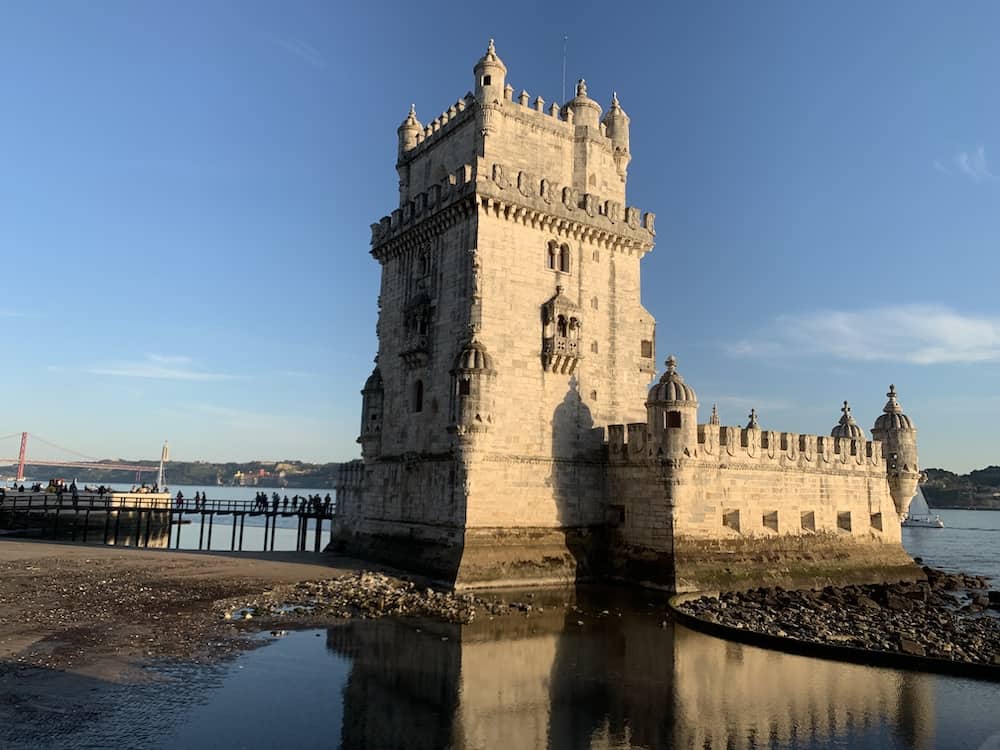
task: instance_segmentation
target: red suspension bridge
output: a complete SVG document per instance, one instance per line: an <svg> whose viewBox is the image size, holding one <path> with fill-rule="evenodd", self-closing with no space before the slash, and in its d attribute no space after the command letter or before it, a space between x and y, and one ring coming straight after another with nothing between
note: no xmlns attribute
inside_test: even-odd
<svg viewBox="0 0 1000 750"><path fill-rule="evenodd" d="M20 436L20 450L17 458L0 458L0 466L17 465L16 481L24 480L24 465L92 469L135 471L137 481L141 481L141 473L146 472L162 472L162 463L168 459L166 443L164 446L160 465L143 465L101 460L58 445L34 434L29 434L33 440L64 453L72 455L77 460L44 460L27 458L28 432L14 433L0 437L0 442Z"/></svg>

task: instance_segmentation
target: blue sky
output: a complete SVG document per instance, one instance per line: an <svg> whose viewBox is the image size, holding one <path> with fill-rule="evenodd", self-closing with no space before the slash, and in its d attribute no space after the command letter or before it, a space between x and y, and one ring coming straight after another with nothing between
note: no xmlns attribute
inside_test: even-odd
<svg viewBox="0 0 1000 750"><path fill-rule="evenodd" d="M880 412L890 381L920 429L921 464L964 470L1000 461L1000 299L1000 88L999 5L988 3L623 3L484 4L12 2L0 9L0 76L4 98L0 129L0 319L5 331L3 435L26 430L90 456L154 457L166 438L176 459L346 459L355 456L361 386L372 365L379 265L368 256L369 224L396 207L395 130L412 102L427 121L473 87L471 68L493 36L513 87L559 101L563 34L568 35L567 80L586 77L590 94L606 105L614 89L632 119L628 203L657 213L657 248L644 260L643 300L658 321L658 352L674 353L705 408L717 400L724 423L741 423L754 405L765 428L826 433L846 397L866 429ZM52 458L57 452L36 442L28 455ZM17 451L14 439L3 439L0 455Z"/></svg>

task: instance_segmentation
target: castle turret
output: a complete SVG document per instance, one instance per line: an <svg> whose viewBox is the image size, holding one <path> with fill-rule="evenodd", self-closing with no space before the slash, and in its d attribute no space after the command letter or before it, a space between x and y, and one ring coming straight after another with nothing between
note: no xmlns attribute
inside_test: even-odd
<svg viewBox="0 0 1000 750"><path fill-rule="evenodd" d="M576 85L576 97L566 104L566 109L571 109L573 113L573 122L575 126L592 127L596 132L600 122L602 109L598 102L590 98L587 94L587 87L584 79L580 79Z"/></svg>
<svg viewBox="0 0 1000 750"><path fill-rule="evenodd" d="M628 165L631 159L629 148L629 127L630 119L621 107L614 91L610 108L602 121L605 126L607 136L611 139L613 148L613 156L618 173L622 180L626 179Z"/></svg>
<svg viewBox="0 0 1000 750"><path fill-rule="evenodd" d="M474 339L462 347L456 358L451 374L453 378L452 401L452 429L459 434L466 434L472 432L484 432L493 420L492 410L493 406L489 384L496 377L492 359L484 345Z"/></svg>
<svg viewBox="0 0 1000 750"><path fill-rule="evenodd" d="M897 511L902 517L907 514L910 502L915 493L920 473L919 469L916 439L917 431L909 417L904 414L897 400L895 386L890 384L886 406L872 428L872 437L883 444L882 452L886 458L888 479L891 493Z"/></svg>
<svg viewBox="0 0 1000 750"><path fill-rule="evenodd" d="M477 63L474 68L475 82L475 98L482 105L498 102L504 99L506 67L496 53L493 39L489 39L487 52Z"/></svg>
<svg viewBox="0 0 1000 750"><path fill-rule="evenodd" d="M666 370L658 383L650 389L646 402L648 438L655 455L661 455L666 458L677 458L693 455L697 447L697 398L694 391L677 371L677 360L672 354L665 362Z"/></svg>
<svg viewBox="0 0 1000 750"><path fill-rule="evenodd" d="M380 368L376 366L367 380L361 392L363 397L361 430L357 441L362 447L362 455L366 458L374 458L380 453L381 445L382 414L384 387Z"/></svg>
<svg viewBox="0 0 1000 750"><path fill-rule="evenodd" d="M851 413L851 409L847 401L845 400L841 409L842 415L837 425L834 426L831 431L831 436L835 438L844 438L856 440L864 440L866 436L863 429L857 424Z"/></svg>
<svg viewBox="0 0 1000 750"><path fill-rule="evenodd" d="M408 114L397 130L399 141L399 156L401 157L406 152L416 147L418 140L418 134L423 130L423 126L416 117L415 110L415 106L412 103Z"/></svg>

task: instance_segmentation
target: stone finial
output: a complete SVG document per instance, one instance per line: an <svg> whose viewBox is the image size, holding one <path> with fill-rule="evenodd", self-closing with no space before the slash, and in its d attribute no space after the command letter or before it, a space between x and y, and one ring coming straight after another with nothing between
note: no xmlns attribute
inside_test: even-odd
<svg viewBox="0 0 1000 750"><path fill-rule="evenodd" d="M513 96L513 92L514 90L511 84L507 83L504 89L505 99L512 102Z"/></svg>
<svg viewBox="0 0 1000 750"><path fill-rule="evenodd" d="M883 410L886 413L901 413L902 411L901 407L897 400L896 396L897 396L894 384L890 384L888 393L886 394L888 400Z"/></svg>
<svg viewBox="0 0 1000 750"><path fill-rule="evenodd" d="M495 55L496 53L494 42L494 38L490 38L488 42L487 55Z"/></svg>
<svg viewBox="0 0 1000 750"><path fill-rule="evenodd" d="M746 429L760 429L758 420L758 416L755 408L752 408L749 417L749 421L747 425L746 424Z"/></svg>
<svg viewBox="0 0 1000 750"><path fill-rule="evenodd" d="M713 403L712 410L709 421L710 425L716 426L720 425L720 421L717 409L717 404Z"/></svg>
<svg viewBox="0 0 1000 750"><path fill-rule="evenodd" d="M665 362L666 369L666 373L673 374L677 372L677 361L674 355L669 355Z"/></svg>
<svg viewBox="0 0 1000 750"><path fill-rule="evenodd" d="M620 109L620 104L617 96L617 92L613 90L613 94L611 104L611 109Z"/></svg>
<svg viewBox="0 0 1000 750"><path fill-rule="evenodd" d="M576 88L576 96L581 97L587 97L587 88L585 80L582 78L578 80Z"/></svg>
<svg viewBox="0 0 1000 750"><path fill-rule="evenodd" d="M408 118L406 119L411 119L416 120L415 104L413 103L412 102L409 111Z"/></svg>

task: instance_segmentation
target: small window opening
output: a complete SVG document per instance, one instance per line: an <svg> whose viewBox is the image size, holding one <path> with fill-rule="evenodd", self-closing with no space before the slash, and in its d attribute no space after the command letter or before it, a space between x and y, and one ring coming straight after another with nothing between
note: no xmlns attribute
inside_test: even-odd
<svg viewBox="0 0 1000 750"><path fill-rule="evenodd" d="M559 270L567 274L570 270L570 254L569 247L564 244L559 248Z"/></svg>
<svg viewBox="0 0 1000 750"><path fill-rule="evenodd" d="M653 345L651 340L641 340L641 356L644 358L653 358Z"/></svg>
<svg viewBox="0 0 1000 750"><path fill-rule="evenodd" d="M740 531L740 510L723 510L723 526L738 532Z"/></svg>
<svg viewBox="0 0 1000 750"><path fill-rule="evenodd" d="M490 86L491 84L491 76L489 75L484 75L482 78L482 86Z"/></svg>
<svg viewBox="0 0 1000 750"><path fill-rule="evenodd" d="M852 530L851 516L851 511L842 511L837 513L837 528L848 533Z"/></svg>
<svg viewBox="0 0 1000 750"><path fill-rule="evenodd" d="M801 530L814 532L816 527L815 524L815 511L801 511Z"/></svg>
<svg viewBox="0 0 1000 750"><path fill-rule="evenodd" d="M471 391L471 382L468 378L464 378L459 380L459 396L466 396L470 395Z"/></svg>
<svg viewBox="0 0 1000 750"><path fill-rule="evenodd" d="M551 270L556 270L557 264L557 256L558 254L557 245L554 241L548 242L547 251L547 268Z"/></svg>
<svg viewBox="0 0 1000 750"><path fill-rule="evenodd" d="M423 408L423 384L421 380L417 380L414 385L413 396L413 412L421 412Z"/></svg>
<svg viewBox="0 0 1000 750"><path fill-rule="evenodd" d="M871 515L870 523L872 527L882 532L883 528L882 513L876 513Z"/></svg>
<svg viewBox="0 0 1000 750"><path fill-rule="evenodd" d="M590 394L590 397L592 401L596 401L598 397L597 391L596 390L592 390Z"/></svg>
<svg viewBox="0 0 1000 750"><path fill-rule="evenodd" d="M665 417L665 426L668 428L680 428L682 424L681 412L677 411L667 411Z"/></svg>
<svg viewBox="0 0 1000 750"><path fill-rule="evenodd" d="M591 344L591 352L594 353L598 353L599 349L599 346L597 341L593 341Z"/></svg>
<svg viewBox="0 0 1000 750"><path fill-rule="evenodd" d="M763 514L762 519L762 523L763 527L772 531L778 532L778 511L771 511L771 512Z"/></svg>
<svg viewBox="0 0 1000 750"><path fill-rule="evenodd" d="M565 338L568 334L567 323L565 316L560 315L557 320L557 335Z"/></svg>
<svg viewBox="0 0 1000 750"><path fill-rule="evenodd" d="M596 310L599 306L598 298L596 296L592 298L591 303L592 308Z"/></svg>

